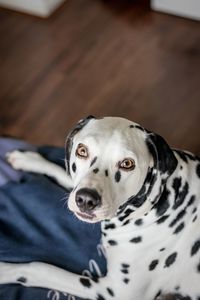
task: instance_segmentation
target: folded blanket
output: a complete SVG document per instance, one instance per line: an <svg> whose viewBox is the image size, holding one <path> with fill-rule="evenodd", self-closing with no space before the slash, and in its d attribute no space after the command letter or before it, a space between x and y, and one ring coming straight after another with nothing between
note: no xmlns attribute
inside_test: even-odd
<svg viewBox="0 0 200 300"><path fill-rule="evenodd" d="M106 272L106 263L100 242L100 224L89 224L79 221L68 209L66 204L69 192L57 184L53 179L46 176L18 171L13 170L6 161L4 153L17 149L37 151L51 161L57 163L64 168L64 149L55 147L34 147L22 141L8 138L0 138L0 261L17 262L41 261L53 264L75 273L82 274L82 273L94 276L103 276ZM45 299L60 300L79 299L66 294L51 290L36 288L26 288L19 285L9 284L11 285L0 285L0 300L43 300Z"/></svg>

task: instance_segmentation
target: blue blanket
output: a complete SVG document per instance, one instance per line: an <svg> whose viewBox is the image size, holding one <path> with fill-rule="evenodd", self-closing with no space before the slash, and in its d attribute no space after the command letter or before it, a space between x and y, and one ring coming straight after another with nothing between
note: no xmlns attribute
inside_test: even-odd
<svg viewBox="0 0 200 300"><path fill-rule="evenodd" d="M8 138L0 138L0 261L17 262L21 262L40 261L50 263L75 273L82 274L82 273L94 276L103 276L106 272L106 263L100 242L100 224L89 224L81 222L75 218L73 214L68 210L66 202L69 192L64 189L60 186L51 178L41 175L16 171L11 168L7 163L5 159L5 153L17 149L37 151L49 160L55 162L64 168L64 149L55 147L34 147L22 141ZM19 285L10 284L8 285L0 285L0 300L60 300L79 299L56 291L38 288L26 288Z"/></svg>

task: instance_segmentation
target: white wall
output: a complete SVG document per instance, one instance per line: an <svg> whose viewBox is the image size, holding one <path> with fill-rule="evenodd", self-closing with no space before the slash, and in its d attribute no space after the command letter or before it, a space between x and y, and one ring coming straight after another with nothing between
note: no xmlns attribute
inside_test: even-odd
<svg viewBox="0 0 200 300"><path fill-rule="evenodd" d="M66 0L0 0L0 6L4 7L9 8L23 12L26 12L31 14L36 15L43 17L48 17L59 5L65 1Z"/></svg>
<svg viewBox="0 0 200 300"><path fill-rule="evenodd" d="M185 17L188 17L196 20L200 20L200 0L151 0L151 5L152 9L168 13Z"/></svg>

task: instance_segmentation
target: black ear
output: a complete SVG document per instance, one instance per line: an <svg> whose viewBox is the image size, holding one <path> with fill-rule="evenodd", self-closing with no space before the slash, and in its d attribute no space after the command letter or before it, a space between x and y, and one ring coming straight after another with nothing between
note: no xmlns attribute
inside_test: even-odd
<svg viewBox="0 0 200 300"><path fill-rule="evenodd" d="M177 165L177 160L172 150L167 143L161 136L151 132L148 132L146 142L149 150L152 155L154 160L155 166L161 173L166 173L169 175L171 175L175 169Z"/></svg>
<svg viewBox="0 0 200 300"><path fill-rule="evenodd" d="M85 118L80 120L76 125L70 132L67 137L65 144L65 150L66 166L66 170L69 175L70 175L70 157L71 151L73 144L73 139L76 134L92 119L95 119L95 117L91 115Z"/></svg>

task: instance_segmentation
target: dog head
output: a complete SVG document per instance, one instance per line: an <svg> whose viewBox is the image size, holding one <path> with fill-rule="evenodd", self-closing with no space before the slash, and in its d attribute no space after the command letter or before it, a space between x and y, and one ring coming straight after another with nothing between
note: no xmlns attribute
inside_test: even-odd
<svg viewBox="0 0 200 300"><path fill-rule="evenodd" d="M151 203L151 207L154 203L148 200L149 193L153 193L153 187L158 179L163 183L174 170L176 166L176 160L171 150L164 140L159 136L147 131L139 125L123 118L111 117L107 117L100 119L96 119L91 116L79 122L69 135L66 141L66 168L68 173L72 180L74 187L69 197L68 204L70 210L72 210L79 219L89 222L96 222L112 218L117 215L123 217L123 215L127 216L127 207L130 213L130 207L136 214L140 207L146 207L145 202ZM146 209L150 209L149 205Z"/></svg>

